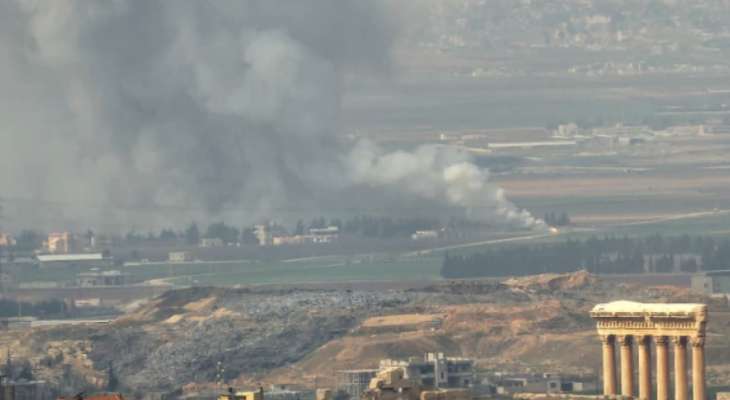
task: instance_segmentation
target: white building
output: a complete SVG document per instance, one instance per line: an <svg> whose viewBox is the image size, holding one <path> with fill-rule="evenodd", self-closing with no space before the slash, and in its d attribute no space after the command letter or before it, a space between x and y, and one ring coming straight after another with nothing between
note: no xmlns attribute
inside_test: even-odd
<svg viewBox="0 0 730 400"><path fill-rule="evenodd" d="M429 240L438 239L439 237L439 232L435 230L420 230L422 231L417 231L413 234L411 236L412 240L416 241L421 240Z"/></svg>

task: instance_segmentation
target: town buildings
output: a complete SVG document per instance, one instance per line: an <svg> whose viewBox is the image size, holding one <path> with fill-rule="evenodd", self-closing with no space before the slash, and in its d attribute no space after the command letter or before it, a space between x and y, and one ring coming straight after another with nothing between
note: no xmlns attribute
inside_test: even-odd
<svg viewBox="0 0 730 400"><path fill-rule="evenodd" d="M411 358L407 360L395 360L387 359L380 362L380 371L390 368L403 368L405 372L405 378L412 380L425 387L444 388L462 388L471 386L474 381L473 360L459 357L447 357L442 353L427 353L422 359L416 358Z"/></svg>
<svg viewBox="0 0 730 400"><path fill-rule="evenodd" d="M224 242L221 238L217 238L205 237L200 239L200 241L199 246L203 248L217 248L222 247L226 244Z"/></svg>

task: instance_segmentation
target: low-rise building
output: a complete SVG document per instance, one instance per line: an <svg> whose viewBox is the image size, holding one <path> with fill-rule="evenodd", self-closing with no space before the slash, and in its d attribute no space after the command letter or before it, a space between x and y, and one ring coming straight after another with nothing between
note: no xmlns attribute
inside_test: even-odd
<svg viewBox="0 0 730 400"><path fill-rule="evenodd" d="M80 273L77 278L77 286L82 287L116 286L122 286L127 283L128 275L117 270L105 271L97 271L92 271Z"/></svg>
<svg viewBox="0 0 730 400"><path fill-rule="evenodd" d="M58 400L125 400L121 393L111 392L107 392L105 393L96 393L88 395L83 393L78 394L73 397L59 397Z"/></svg>
<svg viewBox="0 0 730 400"><path fill-rule="evenodd" d="M74 308L95 308L102 307L103 303L101 298L87 298L83 299L71 299Z"/></svg>
<svg viewBox="0 0 730 400"><path fill-rule="evenodd" d="M309 390L283 385L271 385L268 390L264 390L264 400L315 400L315 393L313 390Z"/></svg>
<svg viewBox="0 0 730 400"><path fill-rule="evenodd" d="M439 232L435 230L419 230L421 231L417 231L411 235L411 239L415 241L424 240L431 240L438 239L439 237Z"/></svg>
<svg viewBox="0 0 730 400"><path fill-rule="evenodd" d="M223 247L225 244L223 240L219 238L215 238L205 237L200 239L200 243L199 246L205 248L216 248Z"/></svg>
<svg viewBox="0 0 730 400"><path fill-rule="evenodd" d="M339 228L336 226L329 226L325 228L312 228L308 231L313 243L330 243L336 241L339 237Z"/></svg>
<svg viewBox="0 0 730 400"><path fill-rule="evenodd" d="M41 267L70 266L88 266L99 267L110 266L113 264L113 260L108 257L104 257L104 253L78 253L76 254L40 254L36 256Z"/></svg>
<svg viewBox="0 0 730 400"><path fill-rule="evenodd" d="M193 260L192 254L190 252L184 251L176 251L174 252L170 252L168 255L168 259L169 261L174 263L189 262Z"/></svg>
<svg viewBox="0 0 730 400"><path fill-rule="evenodd" d="M7 247L14 246L16 243L15 239L11 236L7 234L3 233L0 233L0 247Z"/></svg>
<svg viewBox="0 0 730 400"><path fill-rule="evenodd" d="M495 389L495 393L501 395L508 395L516 393L592 393L598 390L598 383L595 377L568 376L546 373L544 374L498 374L490 378L491 384Z"/></svg>
<svg viewBox="0 0 730 400"><path fill-rule="evenodd" d="M462 388L469 387L474 383L473 361L470 359L458 357L447 357L442 353L428 353L421 359L415 357L408 360L394 360L388 359L380 361L380 370L385 370L391 368L404 368L406 378L412 380L425 387L444 388Z"/></svg>
<svg viewBox="0 0 730 400"><path fill-rule="evenodd" d="M360 398L364 400L472 400L472 394L471 390L464 388L430 388L422 386L415 379L405 377L405 368L401 367L391 367L380 371L371 381L367 389Z"/></svg>
<svg viewBox="0 0 730 400"><path fill-rule="evenodd" d="M71 233L67 232L55 232L48 235L47 239L44 243L44 247L49 253L56 254L66 254L72 252L75 246L75 241L74 237Z"/></svg>
<svg viewBox="0 0 730 400"><path fill-rule="evenodd" d="M305 244L312 243L312 239L307 235L295 235L291 236L276 236L272 238L272 246L293 245L300 245Z"/></svg>
<svg viewBox="0 0 730 400"><path fill-rule="evenodd" d="M592 393L598 391L598 381L594 378L572 377L568 376L559 376L557 377L547 378L545 390L549 393Z"/></svg>
<svg viewBox="0 0 730 400"><path fill-rule="evenodd" d="M264 392L263 387L255 391L236 391L232 388L229 388L227 393L218 396L217 400L264 400Z"/></svg>
<svg viewBox="0 0 730 400"><path fill-rule="evenodd" d="M719 270L715 271L707 271L693 275L691 279L691 290L697 293L707 295L714 295L719 294L726 295L730 295L730 270Z"/></svg>
<svg viewBox="0 0 730 400"><path fill-rule="evenodd" d="M254 226L254 234L258 241L259 246L268 246L272 244L272 235L268 224L260 224Z"/></svg>

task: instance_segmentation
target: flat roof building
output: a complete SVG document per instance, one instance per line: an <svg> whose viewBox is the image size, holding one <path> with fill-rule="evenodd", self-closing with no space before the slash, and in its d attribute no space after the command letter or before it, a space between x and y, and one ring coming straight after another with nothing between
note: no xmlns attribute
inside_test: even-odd
<svg viewBox="0 0 730 400"><path fill-rule="evenodd" d="M110 266L113 264L113 260L109 257L104 257L103 253L76 253L72 254L39 254L36 257L41 267L83 266L98 267Z"/></svg>
<svg viewBox="0 0 730 400"><path fill-rule="evenodd" d="M128 275L116 270L112 270L110 271L93 271L80 273L77 278L77 285L80 287L89 287L112 286L124 286L127 282Z"/></svg>
<svg viewBox="0 0 730 400"><path fill-rule="evenodd" d="M380 370L384 370L390 368L403 368L405 372L405 378L412 380L425 387L442 388L463 388L472 386L474 381L473 360L459 357L447 357L442 353L427 353L422 359L416 358L410 358L408 361L387 359L380 362Z"/></svg>

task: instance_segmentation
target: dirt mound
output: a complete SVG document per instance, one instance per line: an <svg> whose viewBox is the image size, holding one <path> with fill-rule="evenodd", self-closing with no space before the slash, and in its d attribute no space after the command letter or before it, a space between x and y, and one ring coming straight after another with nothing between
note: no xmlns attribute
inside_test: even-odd
<svg viewBox="0 0 730 400"><path fill-rule="evenodd" d="M595 284L598 279L585 270L581 270L574 273L558 274L545 274L508 279L502 283L510 288L531 291L545 292L548 291L569 291L583 289Z"/></svg>

